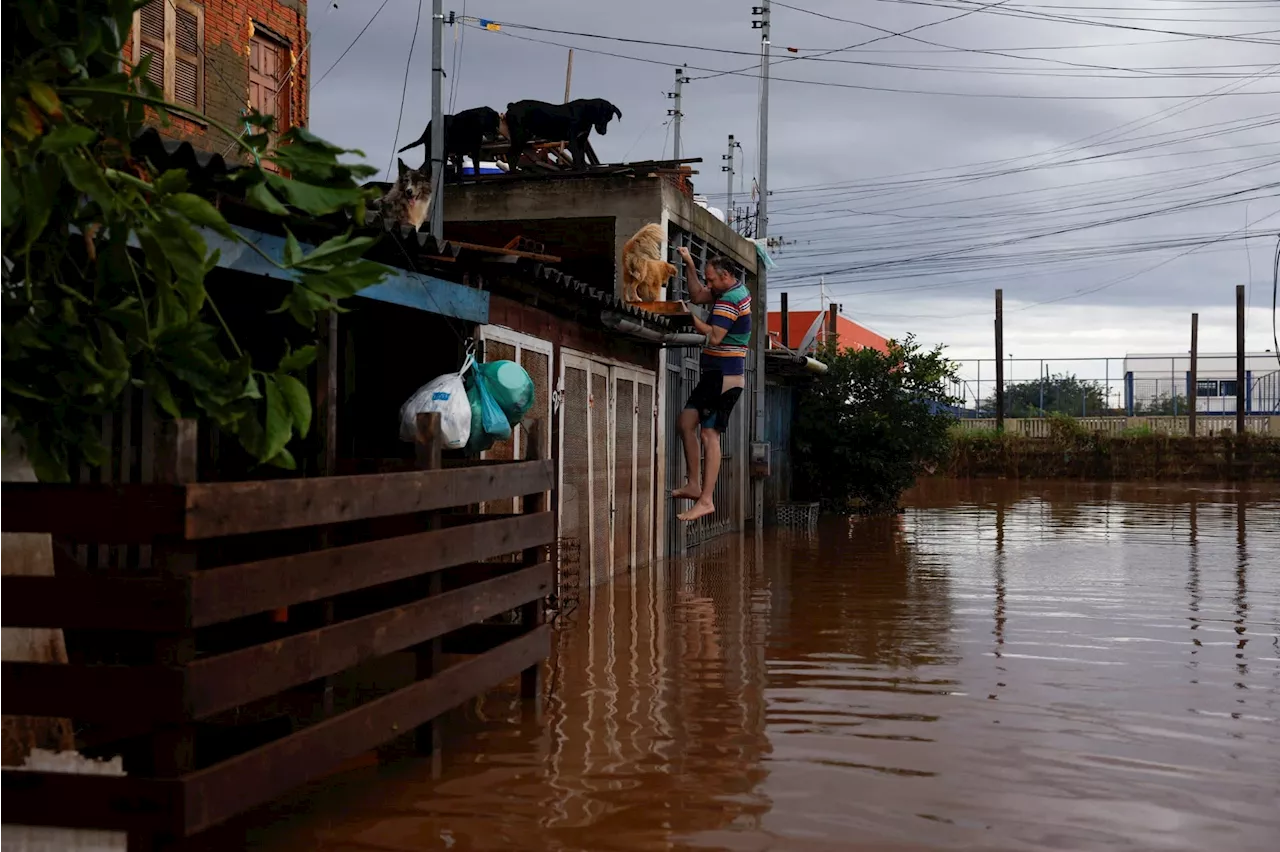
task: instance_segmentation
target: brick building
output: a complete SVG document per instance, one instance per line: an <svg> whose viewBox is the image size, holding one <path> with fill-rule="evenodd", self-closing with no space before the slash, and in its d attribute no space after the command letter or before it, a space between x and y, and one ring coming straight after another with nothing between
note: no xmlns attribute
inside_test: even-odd
<svg viewBox="0 0 1280 852"><path fill-rule="evenodd" d="M135 63L151 55L150 79L164 91L167 101L192 108L219 123L242 130L244 116L251 107L276 116L280 130L307 124L309 67L306 0L151 0L136 13L133 28L125 48L125 62ZM189 141L202 149L229 153L225 134L202 122L174 115L166 134Z"/></svg>

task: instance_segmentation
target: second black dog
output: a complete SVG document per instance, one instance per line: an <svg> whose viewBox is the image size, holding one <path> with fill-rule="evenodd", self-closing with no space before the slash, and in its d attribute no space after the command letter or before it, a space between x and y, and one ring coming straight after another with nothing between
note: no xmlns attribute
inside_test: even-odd
<svg viewBox="0 0 1280 852"><path fill-rule="evenodd" d="M507 159L511 171L515 170L526 146L534 139L568 142L575 168L586 169L585 150L588 137L593 126L598 135L605 135L608 123L616 116L621 121L622 113L614 104L602 98L573 100L565 104L553 104L532 100L524 100L509 104L504 116L511 145Z"/></svg>
<svg viewBox="0 0 1280 852"><path fill-rule="evenodd" d="M486 106L466 110L453 115L444 115L444 154L446 162L454 161L459 177L462 173L464 156L471 157L476 174L478 174L482 145L486 140L499 136L500 117L497 111ZM420 138L400 149L400 153L421 145L428 148L428 160L432 126L430 121Z"/></svg>

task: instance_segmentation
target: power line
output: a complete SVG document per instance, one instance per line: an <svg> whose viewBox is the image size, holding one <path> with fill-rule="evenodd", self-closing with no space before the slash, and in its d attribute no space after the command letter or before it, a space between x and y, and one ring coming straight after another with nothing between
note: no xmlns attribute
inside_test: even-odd
<svg viewBox="0 0 1280 852"><path fill-rule="evenodd" d="M407 92L407 88L413 55L416 44L416 37L418 33L422 8L422 0L418 0L418 5L416 10L414 27L405 67L404 78L402 86L402 94L397 115L397 122L386 173L389 178L392 173L392 167L398 145L399 133L402 125L403 113Z"/></svg>
<svg viewBox="0 0 1280 852"><path fill-rule="evenodd" d="M312 83L311 88L312 91L339 65L369 28L389 3L389 0L384 0L378 8L347 47L342 52L336 61L317 79Z"/></svg>
<svg viewBox="0 0 1280 852"><path fill-rule="evenodd" d="M863 91L948 97L1006 99L1010 100L1099 101L1162 100L1171 99L1184 100L1198 96L1184 94L1110 95L1062 95L997 92L959 92L876 86L848 83L770 76L771 81L802 85ZM759 73L748 73L743 70L717 69L634 56L520 35L502 29L497 33L511 38L620 59L668 67L680 66L690 70L710 72L709 76L694 77L693 80L705 80L728 75L759 79ZM1278 95L1280 91L1234 92L1228 94L1244 96ZM656 46L670 46L660 42L649 42Z"/></svg>

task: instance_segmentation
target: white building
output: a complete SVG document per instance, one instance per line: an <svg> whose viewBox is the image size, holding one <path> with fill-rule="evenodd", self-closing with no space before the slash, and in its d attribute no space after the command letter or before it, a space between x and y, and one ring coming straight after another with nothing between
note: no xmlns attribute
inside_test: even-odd
<svg viewBox="0 0 1280 852"><path fill-rule="evenodd" d="M1130 414L1138 414L1158 408L1184 413L1190 389L1190 355L1185 353L1149 353L1127 354L1124 359L1125 405ZM1235 353L1201 353L1197 360L1197 412L1235 414L1237 399L1237 365ZM1246 414L1280 414L1280 360L1274 352L1268 351L1245 354L1245 390Z"/></svg>

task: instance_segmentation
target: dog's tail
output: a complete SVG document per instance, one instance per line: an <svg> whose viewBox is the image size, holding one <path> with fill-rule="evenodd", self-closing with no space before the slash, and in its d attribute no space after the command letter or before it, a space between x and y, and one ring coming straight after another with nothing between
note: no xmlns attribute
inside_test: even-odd
<svg viewBox="0 0 1280 852"><path fill-rule="evenodd" d="M613 112L617 117L620 122L623 116L621 110L616 106L612 106Z"/></svg>
<svg viewBox="0 0 1280 852"><path fill-rule="evenodd" d="M662 236L662 230L660 224L650 223L642 227L632 238L624 249L623 265L632 280L644 279L647 268L650 263L661 260L660 256ZM652 242L654 249L652 253L641 250L638 244L646 240Z"/></svg>
<svg viewBox="0 0 1280 852"><path fill-rule="evenodd" d="M413 142L399 149L397 153L402 153L416 147L425 145L430 141L431 127L430 122L420 138Z"/></svg>

